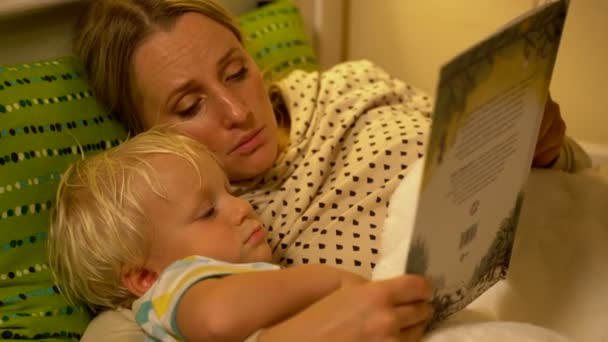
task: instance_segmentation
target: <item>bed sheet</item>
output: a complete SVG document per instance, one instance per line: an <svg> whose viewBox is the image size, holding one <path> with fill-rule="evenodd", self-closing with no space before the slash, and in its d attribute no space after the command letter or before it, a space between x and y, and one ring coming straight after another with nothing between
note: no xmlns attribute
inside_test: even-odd
<svg viewBox="0 0 608 342"><path fill-rule="evenodd" d="M575 174L552 170L533 170L526 185L526 192L508 276L485 293L465 309L456 314L433 334L427 338L427 342L481 340L504 341L560 341L568 339L579 342L608 341L608 330L604 327L608 319L608 273L605 268L608 263L608 177L608 165L603 165ZM404 267L405 254L400 247L409 239L408 232L402 228L412 221L413 212L404 212L402 208L413 207L416 184L408 183L409 176L394 193L384 229L382 257L374 273L374 278L384 278L400 272ZM522 322L527 324L506 326L503 322ZM415 166L411 172L419 172L420 167ZM402 210L393 210L396 206Z"/></svg>

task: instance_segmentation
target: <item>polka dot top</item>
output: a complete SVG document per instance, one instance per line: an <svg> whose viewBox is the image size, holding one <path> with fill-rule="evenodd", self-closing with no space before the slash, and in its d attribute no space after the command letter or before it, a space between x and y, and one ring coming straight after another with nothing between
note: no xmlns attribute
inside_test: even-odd
<svg viewBox="0 0 608 342"><path fill-rule="evenodd" d="M283 266L319 263L340 267L368 277L379 257L380 233L386 215L389 199L400 180L404 178L410 165L424 154L426 133L429 128L430 99L423 93L404 83L391 77L384 71L367 60L341 64L321 74L295 71L276 85L291 117L290 142L270 170L254 179L235 184L235 193L250 201L267 227L275 261Z"/></svg>

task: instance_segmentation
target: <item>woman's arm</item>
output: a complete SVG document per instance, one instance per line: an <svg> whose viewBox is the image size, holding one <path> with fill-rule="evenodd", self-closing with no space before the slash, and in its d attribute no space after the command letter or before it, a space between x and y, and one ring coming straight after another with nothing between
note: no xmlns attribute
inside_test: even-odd
<svg viewBox="0 0 608 342"><path fill-rule="evenodd" d="M432 315L432 309L428 301L432 295L429 283L419 276L404 275L390 279L367 283L339 289L296 315L262 332L258 337L259 342L276 342L288 341L292 342L317 341L384 341L389 340L413 342L419 340L423 335L426 322Z"/></svg>
<svg viewBox="0 0 608 342"><path fill-rule="evenodd" d="M306 265L287 269L246 273L229 276L225 278L206 280L195 284L186 292L178 305L176 319L180 333L190 341L241 341L259 329L271 326L293 315L347 283L367 282L362 278L342 270L321 265Z"/></svg>

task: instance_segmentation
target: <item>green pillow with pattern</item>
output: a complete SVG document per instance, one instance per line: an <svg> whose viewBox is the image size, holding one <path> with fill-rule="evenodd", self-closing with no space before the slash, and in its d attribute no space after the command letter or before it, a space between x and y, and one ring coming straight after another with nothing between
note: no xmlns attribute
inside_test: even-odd
<svg viewBox="0 0 608 342"><path fill-rule="evenodd" d="M127 137L126 132L120 124L98 106L75 58L67 57L43 62L0 66L0 339L30 339L50 341L78 340L92 317L84 305L67 303L51 280L47 262L46 242L49 222L49 210L53 205L60 176L69 164L84 155L93 154L117 145ZM317 61L305 31L298 9L290 0L280 0L239 17L245 40L245 46L261 69L267 81L275 80L296 69L317 70Z"/></svg>
<svg viewBox="0 0 608 342"><path fill-rule="evenodd" d="M69 163L81 158L81 152L86 155L95 153L116 145L125 139L126 133L122 126L98 107L75 59L65 58L56 60L27 64L0 66L0 338L6 339L67 340L78 340L91 318L87 308L80 304L69 305L59 294L51 279L47 263L46 244L49 221L48 211L53 206L56 190L62 173Z"/></svg>
<svg viewBox="0 0 608 342"><path fill-rule="evenodd" d="M304 27L303 21L297 6L290 0L279 0L253 11L243 14L238 17L243 35L245 47L250 53L262 72L265 80L270 81L276 80L296 69L300 69L308 71L318 70L318 62Z"/></svg>

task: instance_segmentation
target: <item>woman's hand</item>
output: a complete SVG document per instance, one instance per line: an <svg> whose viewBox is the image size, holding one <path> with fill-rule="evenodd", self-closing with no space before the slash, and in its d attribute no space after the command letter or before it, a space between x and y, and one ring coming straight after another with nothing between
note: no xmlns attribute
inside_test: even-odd
<svg viewBox="0 0 608 342"><path fill-rule="evenodd" d="M358 285L362 285L368 283L370 280L359 275L345 270L340 270L340 287L345 287Z"/></svg>
<svg viewBox="0 0 608 342"><path fill-rule="evenodd" d="M566 126L561 114L559 105L555 102L554 102L549 93L545 107L537 142L533 162L533 166L544 167L550 164L559 157L562 145L564 143L565 137Z"/></svg>
<svg viewBox="0 0 608 342"><path fill-rule="evenodd" d="M428 302L432 292L428 281L421 277L412 275L404 275L391 279L343 287L289 319L263 332L260 336L259 341L358 341L364 342L373 341L418 341L422 336L426 322L431 317L432 309Z"/></svg>

